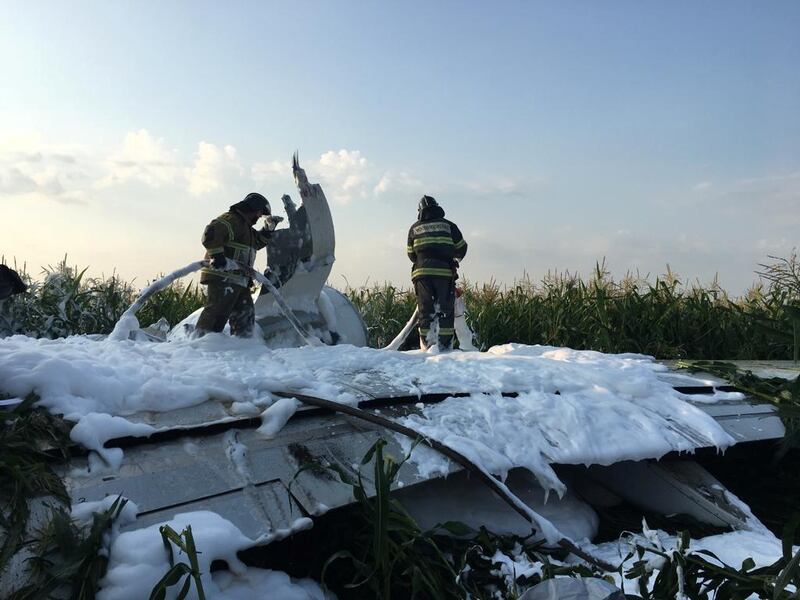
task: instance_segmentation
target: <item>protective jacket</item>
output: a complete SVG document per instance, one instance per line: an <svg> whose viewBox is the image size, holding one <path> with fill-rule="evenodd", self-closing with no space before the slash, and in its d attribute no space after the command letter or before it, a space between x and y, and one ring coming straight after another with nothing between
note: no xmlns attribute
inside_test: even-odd
<svg viewBox="0 0 800 600"><path fill-rule="evenodd" d="M422 277L437 277L456 278L455 260L461 260L467 253L467 244L458 227L450 221L444 218L444 210L437 206L422 211L419 220L410 227L408 235L407 248L407 255L413 263L412 270L412 282Z"/></svg>
<svg viewBox="0 0 800 600"><path fill-rule="evenodd" d="M27 287L22 280L19 275L15 270L11 269L5 265L0 264L0 301L12 295L21 293L27 290Z"/></svg>
<svg viewBox="0 0 800 600"><path fill-rule="evenodd" d="M252 267L258 250L266 246L270 233L267 229L255 230L242 213L236 210L231 210L214 219L206 228L201 242L206 249L206 259L210 259L215 255L222 253L226 257ZM231 283L246 287L250 285L250 279L239 270L225 271L215 269L211 267L204 267L201 271L200 283L205 284L219 282Z"/></svg>

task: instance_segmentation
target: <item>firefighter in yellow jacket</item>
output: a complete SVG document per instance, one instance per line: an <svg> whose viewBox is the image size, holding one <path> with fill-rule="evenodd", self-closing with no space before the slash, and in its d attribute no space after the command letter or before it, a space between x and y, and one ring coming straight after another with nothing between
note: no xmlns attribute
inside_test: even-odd
<svg viewBox="0 0 800 600"><path fill-rule="evenodd" d="M444 211L433 197L425 195L420 201L418 208L418 219L409 229L407 244L407 254L412 263L412 279L417 299L420 346L423 350L437 343L440 350L451 349L454 333L454 313L456 270L459 260L463 259L467 251L467 245L459 228L452 222L444 218ZM434 325L438 324L438 336Z"/></svg>
<svg viewBox="0 0 800 600"><path fill-rule="evenodd" d="M214 219L206 228L201 242L206 249L206 258L211 261L210 266L202 269L200 283L207 286L207 300L196 325L195 336L201 336L209 332L221 332L229 320L232 335L247 337L252 336L255 314L251 292L252 280L239 270L225 270L228 258L250 267L254 265L256 253L267 245L271 230L266 226L259 230L252 228L262 216L269 217L271 213L269 202L262 194L250 193L241 201L231 206L229 211Z"/></svg>

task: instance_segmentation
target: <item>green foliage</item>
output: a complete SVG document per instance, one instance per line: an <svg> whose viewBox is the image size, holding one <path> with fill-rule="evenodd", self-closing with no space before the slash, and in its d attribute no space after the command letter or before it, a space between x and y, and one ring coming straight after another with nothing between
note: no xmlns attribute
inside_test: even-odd
<svg viewBox="0 0 800 600"><path fill-rule="evenodd" d="M360 508L361 522L355 533L355 545L362 550L356 554L349 550L341 550L331 555L324 565L321 576L324 583L329 568L337 561L348 561L353 568L353 578L343 587L355 592L358 597L374 597L388 600L393 596L397 598L463 598L460 586L454 584L457 574L430 534L422 531L414 520L391 494L391 485L406 458L399 462L384 454L385 440L379 439L364 456L361 464L366 465L374 459L374 498L367 493L360 471L355 482L341 469L334 469L353 490L353 494Z"/></svg>
<svg viewBox="0 0 800 600"><path fill-rule="evenodd" d="M388 283L382 286L364 287L355 289L351 288L347 289L345 293L350 300L359 311L367 326L370 346L381 348L389 344L400 331L412 315L416 306L416 301L413 291L398 289Z"/></svg>
<svg viewBox="0 0 800 600"><path fill-rule="evenodd" d="M783 311L778 317L767 321L764 325L772 334L787 341L791 340L793 348L793 359L796 363L800 357L800 262L794 250L789 258L785 258L770 256L773 262L759 265L763 270L757 273L770 283L770 287L783 305Z"/></svg>
<svg viewBox="0 0 800 600"><path fill-rule="evenodd" d="M163 544L168 556L170 568L164 576L155 585L150 594L150 600L164 600L168 588L179 584L183 577L183 583L175 600L183 600L190 592L192 581L194 583L199 600L206 600L197 556L197 552L190 524L179 534L168 525L164 525L159 528L162 538ZM173 544L188 557L189 564L181 562L175 564L173 550Z"/></svg>
<svg viewBox="0 0 800 600"><path fill-rule="evenodd" d="M599 574L592 567L581 564L563 564L567 552L561 549L546 549L542 542L516 536L503 536L494 534L482 527L477 531L460 522L452 521L438 524L428 531L423 531L398 500L391 495L391 487L408 455L398 462L384 452L386 441L380 438L370 448L361 461L362 467L373 463L372 474L373 494L369 492L360 470L355 479L339 465L310 462L302 466L294 477L307 470L334 473L345 483L351 486L356 504L355 518L348 521L348 537L334 542L345 545L332 553L322 567L320 579L335 591L339 598L440 598L518 598L522 587L528 587L544 579L560 576L593 576ZM541 573L527 578L512 574L500 575L493 558L497 552L542 565Z"/></svg>
<svg viewBox="0 0 800 600"><path fill-rule="evenodd" d="M482 348L510 342L564 346L610 352L639 352L663 358L728 359L795 359L800 347L800 264L795 253L788 258L770 257L772 262L761 265L761 281L739 298L732 298L714 282L709 287L687 286L670 270L652 282L632 275L615 282L603 262L598 264L592 276L585 280L571 273L548 273L538 284L526 277L510 286L502 286L493 281L483 284L461 281L468 310L467 318ZM41 280L34 280L22 267L20 275L29 286L29 291L0 302L0 335L19 333L40 337L57 337L75 334L109 333L122 312L135 300L137 289L113 275L107 278L88 278L83 270L68 266L65 260L43 270ZM345 290L348 297L360 311L368 328L371 347L387 346L408 320L416 307L413 291L386 284ZM172 326L204 304L204 291L200 286L178 282L150 298L138 315L141 325L149 325L164 317Z"/></svg>
<svg viewBox="0 0 800 600"><path fill-rule="evenodd" d="M373 494L369 493L361 472L354 478L338 465L306 464L298 472L321 469L335 474L352 488L357 504L355 516L347 521L347 537L337 537L329 542L335 547L318 576L344 600L350 598L518 598L524 590L546 579L557 577L601 577L613 582L609 573L589 564L566 560L566 550L546 548L543 542L511 535L496 535L482 527L478 532L460 522L446 522L424 532L391 493L391 485L408 456L398 463L384 452L385 442L379 439L368 451L361 462L362 467L372 462ZM800 523L799 514L784 529L782 557L772 565L756 568L753 560L748 558L738 568L725 564L710 552L689 550L689 532L678 532L675 548L665 548L644 522L644 534L623 534L621 541L629 546L629 553L620 563L618 575L629 582L635 580L635 591L626 586L627 597L654 600L669 598L743 600L753 595L766 600L788 600L795 597L789 590L800 583L800 552L793 552L792 540ZM500 570L493 558L499 551L519 564L530 563L529 575Z"/></svg>
<svg viewBox="0 0 800 600"><path fill-rule="evenodd" d="M548 273L538 284L526 277L510 286L502 286L494 282L481 284L462 281L468 313L467 320L477 336L478 345L484 348L510 342L551 345L611 352L638 352L666 359L686 358L707 359L789 359L796 351L800 324L800 285L796 280L799 269L796 255L787 259L778 259L761 274L765 281L754 286L739 298L732 298L715 283L706 288L697 285L685 286L671 270L651 282L631 276L615 282L602 262L588 280L568 273ZM370 335L370 346L382 347L392 340L412 314L415 304L413 292L386 285L347 290L347 295L364 316Z"/></svg>
<svg viewBox="0 0 800 600"><path fill-rule="evenodd" d="M22 334L37 337L55 338L78 334L109 334L120 316L133 302L139 293L132 284L124 281L115 275L109 277L91 278L86 277L86 269L80 270L67 264L66 258L54 266L49 266L43 269L41 280L35 280L26 271L24 266L19 270L21 277L28 287L28 291L0 302L0 335ZM172 326L204 304L204 291L195 284L178 281L149 299L136 316L144 327L164 317Z"/></svg>
<svg viewBox="0 0 800 600"><path fill-rule="evenodd" d="M0 529L3 534L3 543L0 549L0 572L6 566L10 558L26 545L30 546L33 555L28 559L28 578L26 584L11 595L10 600L29 600L52 597L68 592L71 599L88 600L93 599L107 566L107 552L100 552L107 540L106 534L124 506L125 500L119 499L107 510L93 515L91 526L85 529L74 522L69 512L70 499L61 479L53 470L53 466L68 460L69 426L63 420L46 411L32 408L38 397L32 394L12 410L0 412ZM45 505L50 518L26 541L31 501L44 495L61 506Z"/></svg>
<svg viewBox="0 0 800 600"><path fill-rule="evenodd" d="M151 296L137 314L137 318L142 326L153 324L163 317L172 327L205 304L205 290L199 284L191 283L185 284L180 279L163 290Z"/></svg>
<svg viewBox="0 0 800 600"><path fill-rule="evenodd" d="M667 550L654 540L644 541L639 538L634 545L634 554L637 558L632 568L623 573L626 579L637 579L638 597L647 600L661 600L665 598L688 598L694 600L745 600L753 595L766 600L789 600L797 597L796 589L800 589L800 551L793 554L791 540L800 519L795 519L786 527L781 558L771 565L756 568L752 558L746 558L738 568L725 564L713 553L703 550L694 552L689 550L689 536L685 531L679 534L676 549ZM653 558L661 558L657 574L651 586Z"/></svg>
<svg viewBox="0 0 800 600"><path fill-rule="evenodd" d="M56 508L51 519L37 532L33 545L33 555L29 560L29 583L13 593L9 600L31 600L59 596L69 590L69 598L76 600L94 600L101 579L105 575L108 564L108 552L101 552L108 540L107 535L114 521L119 515L127 501L120 496L108 509L93 515L91 525L87 530L74 522L69 512L63 508Z"/></svg>
<svg viewBox="0 0 800 600"><path fill-rule="evenodd" d="M69 440L69 429L63 420L43 410L33 410L32 405L39 399L33 393L11 411L0 410L0 529L5 534L0 550L0 571L18 550L23 541L29 517L29 500L37 496L50 495L69 505L69 498L61 480L52 470L53 463L66 459Z"/></svg>
<svg viewBox="0 0 800 600"><path fill-rule="evenodd" d="M448 522L436 526L432 532L445 555L451 557L459 574L458 582L471 598L516 598L526 589L544 580L559 577L582 577L601 576L594 567L584 564L565 564L567 552L559 549L545 548L544 542L516 536L495 534L482 527L476 531L459 522ZM502 573L493 558L499 552L521 563L527 562L540 567L540 572L534 572L529 576L519 573Z"/></svg>

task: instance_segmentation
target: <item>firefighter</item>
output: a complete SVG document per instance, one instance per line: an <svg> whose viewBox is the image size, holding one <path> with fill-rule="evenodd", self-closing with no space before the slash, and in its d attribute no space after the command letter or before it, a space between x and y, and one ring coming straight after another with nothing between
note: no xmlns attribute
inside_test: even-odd
<svg viewBox="0 0 800 600"><path fill-rule="evenodd" d="M22 280L17 272L3 264L0 264L0 300L3 300L13 295L22 293L27 290L27 286Z"/></svg>
<svg viewBox="0 0 800 600"><path fill-rule="evenodd" d="M433 197L425 195L418 204L418 220L408 229L407 254L413 264L412 276L419 312L419 326L420 348L425 350L437 343L440 350L451 349L454 332L454 308L458 261L464 258L468 246L457 225L444 218L444 211Z"/></svg>
<svg viewBox="0 0 800 600"><path fill-rule="evenodd" d="M199 337L209 332L221 332L228 321L233 336L250 337L254 328L255 312L251 292L252 280L240 270L226 270L227 259L232 259L252 268L254 264L257 251L265 247L274 226L269 220L271 213L269 202L262 194L249 193L243 200L231 206L229 210L212 221L204 231L202 243L206 250L206 258L212 263L201 270L200 283L207 286L207 300L195 327L195 336ZM252 228L263 215L269 222L260 230Z"/></svg>

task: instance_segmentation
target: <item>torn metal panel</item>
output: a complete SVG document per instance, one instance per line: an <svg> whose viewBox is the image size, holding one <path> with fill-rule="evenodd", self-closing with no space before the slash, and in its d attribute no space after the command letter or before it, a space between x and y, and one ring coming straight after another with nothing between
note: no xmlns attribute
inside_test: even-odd
<svg viewBox="0 0 800 600"><path fill-rule="evenodd" d="M789 360L725 360L724 362L735 365L738 370L745 371L750 371L755 375L762 378L767 378L776 377L791 380L796 379L800 374L800 364ZM681 371L688 376L700 379L727 383L720 379L712 375L701 372L690 374ZM676 368L677 364L684 361L670 360L658 361L671 368Z"/></svg>
<svg viewBox="0 0 800 600"><path fill-rule="evenodd" d="M301 205L298 209L287 195L283 199L289 222L289 230L275 230L272 234L273 239L268 246L268 265L280 274L284 271L289 275L287 279L281 278L282 285L281 293L293 309L304 312L312 310L313 304L326 282L335 258L335 238L333 222L326 197L320 186L309 182L304 171L299 165L295 156L293 166L295 178L301 197ZM281 316L274 310L268 289L263 288L256 302L256 317L262 327L270 327L269 317Z"/></svg>
<svg viewBox="0 0 800 600"><path fill-rule="evenodd" d="M732 501L732 496L725 490L724 486L701 466L693 461L671 460L659 461L622 462L607 467L593 466L586 471L598 484L631 503L644 509L664 514L685 514L693 516L700 521L720 527L729 527L735 530L752 528L754 516L744 513L741 505Z"/></svg>
<svg viewBox="0 0 800 600"><path fill-rule="evenodd" d="M295 520L303 515L303 511L290 495L282 481L272 481L242 488L233 488L215 496L201 496L190 502L174 505L161 506L138 514L136 522L127 528L137 529L170 520L176 514L203 510L212 511L235 524L240 530L255 538L273 533L277 530L289 528Z"/></svg>
<svg viewBox="0 0 800 600"><path fill-rule="evenodd" d="M264 439L256 430L261 421L255 416L234 415L230 402L208 402L203 405L166 413L139 414L141 421L163 428L150 439L111 440L108 445L125 444L125 461L115 474L87 473L80 477L74 473L89 466L87 457L74 459L66 482L73 499L98 500L109 494L121 494L138 504L141 516L135 527L170 519L178 513L196 510L214 510L252 537L287 528L301 515L318 515L353 502L351 486L342 483L329 467L333 466L355 480L364 454L381 437L388 441L385 453L400 461L404 454L395 435L377 425L303 406L273 439ZM700 393L685 394L685 398L715 418L738 442L781 438L784 428L773 406L753 403L738 396L713 404L703 403L705 382L712 392L726 383L685 378L682 373L674 382ZM354 378L342 373L342 386L359 391L361 406L393 420L418 409L416 403L441 401L454 393L419 394L419 389L371 377ZM669 485L692 498L691 502L704 506L699 485L705 480L671 473ZM413 464L404 464L393 486L410 488L431 478L421 476ZM642 470L641 482L660 477L663 469L654 471L650 462L632 468ZM684 431L676 427L676 431L699 447L709 444L691 431ZM371 491L372 467L363 469L362 479ZM618 467L623 482L631 477L628 467ZM451 462L451 473L461 469ZM574 457L576 463L583 463L582 456ZM312 463L319 468L302 469ZM210 417L215 423L203 422ZM718 509L705 507L706 512Z"/></svg>
<svg viewBox="0 0 800 600"><path fill-rule="evenodd" d="M713 417L727 433L731 435L738 443L776 439L781 439L785 434L785 428L776 407L772 405L753 403L746 401L736 402L723 402L716 404L699 404L698 407Z"/></svg>
<svg viewBox="0 0 800 600"><path fill-rule="evenodd" d="M72 472L65 475L65 482L74 501L99 500L110 494L120 494L136 503L144 520L138 519L134 527L167 520L179 513L197 510L214 510L252 537L287 527L300 516L321 514L330 509L353 502L350 486L343 484L333 473L323 469L298 471L306 464L314 463L321 466L336 464L354 478L366 450L385 433L379 429L353 425L344 418L332 416L308 416L291 421L273 440L266 440L253 429L233 430L198 436L188 434L152 443L145 438L126 448L124 464L116 474L88 472L88 457L76 458L70 466ZM396 441L390 438L388 452L400 457L402 451ZM234 460L230 450L233 442L244 451ZM422 479L407 472L406 482L415 482ZM369 485L369 473L365 472L363 478Z"/></svg>

